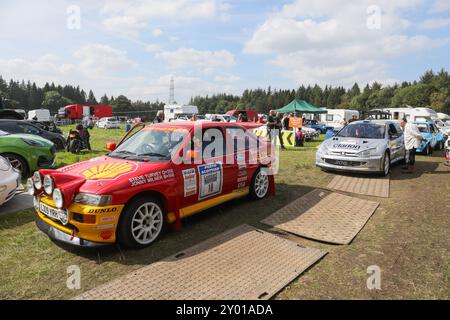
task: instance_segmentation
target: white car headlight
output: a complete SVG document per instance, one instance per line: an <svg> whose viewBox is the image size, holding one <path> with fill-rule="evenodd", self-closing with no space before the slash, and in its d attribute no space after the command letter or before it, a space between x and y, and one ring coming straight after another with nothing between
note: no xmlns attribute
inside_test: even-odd
<svg viewBox="0 0 450 320"><path fill-rule="evenodd" d="M112 200L112 196L110 195L99 195L84 193L79 193L75 196L74 201L76 203L85 205L96 206L94 207L108 206L110 205Z"/></svg>
<svg viewBox="0 0 450 320"><path fill-rule="evenodd" d="M33 176L34 185L36 189L37 190L43 189L42 188L42 178L41 174L37 171L36 171Z"/></svg>
<svg viewBox="0 0 450 320"><path fill-rule="evenodd" d="M48 175L47 174L44 178L43 186L44 186L45 193L48 195L52 195L54 188L54 182L52 178Z"/></svg>
<svg viewBox="0 0 450 320"><path fill-rule="evenodd" d="M361 157L371 157L372 155L372 153L375 149L376 151L376 148L372 148L370 149L364 150L358 153L358 156Z"/></svg>
<svg viewBox="0 0 450 320"><path fill-rule="evenodd" d="M34 195L35 193L35 191L34 182L32 178L28 178L27 181L27 193L30 195Z"/></svg>
<svg viewBox="0 0 450 320"><path fill-rule="evenodd" d="M0 156L0 170L2 171L6 171L10 170L11 166L10 162L6 159Z"/></svg>
<svg viewBox="0 0 450 320"><path fill-rule="evenodd" d="M55 188L53 192L53 199L54 203L57 208L62 209L64 206L64 200L63 195L60 189L56 188Z"/></svg>

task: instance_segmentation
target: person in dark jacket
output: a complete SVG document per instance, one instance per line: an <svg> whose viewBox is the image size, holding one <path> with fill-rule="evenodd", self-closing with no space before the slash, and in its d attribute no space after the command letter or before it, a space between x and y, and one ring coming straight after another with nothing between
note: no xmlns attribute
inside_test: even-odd
<svg viewBox="0 0 450 320"><path fill-rule="evenodd" d="M154 124L160 123L164 122L165 118L164 113L163 111L158 111L156 116L154 120L153 121Z"/></svg>

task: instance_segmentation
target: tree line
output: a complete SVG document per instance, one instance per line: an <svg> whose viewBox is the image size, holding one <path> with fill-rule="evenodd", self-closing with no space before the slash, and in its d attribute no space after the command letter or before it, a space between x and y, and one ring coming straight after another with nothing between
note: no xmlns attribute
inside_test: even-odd
<svg viewBox="0 0 450 320"><path fill-rule="evenodd" d="M229 110L238 109L251 109L256 110L260 113L266 113L271 109L277 109L283 107L294 99L301 99L320 107L346 109L352 109L363 111L378 108L401 107L408 105L416 107L430 107L438 112L450 113L450 76L446 70L442 69L437 73L432 70L428 70L416 81L384 86L376 82L362 88L356 83L350 88L326 86L323 88L317 85L311 86L302 85L295 90L277 89L268 88L264 89L246 89L241 96L226 94L220 94L192 97L190 103L199 107L200 113L223 113ZM112 105L115 113L119 115L145 116L147 113L152 115L158 110L163 109L164 103L157 100L154 102L132 101L123 95L109 97L105 94L98 101L91 89L87 92L77 86L67 85L63 86L52 83L47 83L42 87L37 86L34 82L17 81L11 80L7 82L0 76L0 101L4 108L32 110L42 108L49 109L51 113L57 113L60 108L72 104L90 104Z"/></svg>
<svg viewBox="0 0 450 320"><path fill-rule="evenodd" d="M447 71L443 69L436 73L432 70L427 71L416 81L384 86L376 82L362 88L356 83L350 88L326 86L323 88L317 85L311 86L302 85L296 90L273 90L270 86L266 89L245 90L241 96L222 94L202 97L198 96L191 99L190 103L198 106L201 113L221 113L235 109L255 109L260 113L266 113L271 109L279 109L295 99L305 100L317 106L333 109L352 109L360 111L382 108L404 107L408 105L415 107L430 107L438 112L450 113L450 77Z"/></svg>

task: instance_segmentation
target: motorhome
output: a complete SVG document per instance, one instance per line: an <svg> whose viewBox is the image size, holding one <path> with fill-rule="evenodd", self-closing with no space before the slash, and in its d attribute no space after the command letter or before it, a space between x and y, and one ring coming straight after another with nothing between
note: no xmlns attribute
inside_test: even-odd
<svg viewBox="0 0 450 320"><path fill-rule="evenodd" d="M326 109L327 113L325 114L321 114L320 117L320 121L326 125L326 126L335 128L338 127L342 127L345 121L348 121L354 117L358 118L359 119L360 114L357 110L343 109Z"/></svg>
<svg viewBox="0 0 450 320"><path fill-rule="evenodd" d="M28 120L35 120L41 122L50 122L52 119L50 113L51 112L47 109L37 109L35 110L30 110L28 113Z"/></svg>
<svg viewBox="0 0 450 320"><path fill-rule="evenodd" d="M198 114L199 113L198 108L197 106L187 105L165 105L164 107L164 111L165 121L168 122L179 118L183 116L182 118L188 118Z"/></svg>
<svg viewBox="0 0 450 320"><path fill-rule="evenodd" d="M409 121L418 122L422 122L431 121L438 118L437 113L433 110L429 108L414 108L409 106L404 108L386 108L382 110L391 113L393 120L400 120L405 118Z"/></svg>

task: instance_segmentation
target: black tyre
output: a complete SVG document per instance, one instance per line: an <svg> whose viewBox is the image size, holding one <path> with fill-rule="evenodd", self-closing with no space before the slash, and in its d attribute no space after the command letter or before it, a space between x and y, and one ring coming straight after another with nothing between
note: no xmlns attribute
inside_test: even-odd
<svg viewBox="0 0 450 320"><path fill-rule="evenodd" d="M266 172L261 168L259 168L255 173L252 178L250 188L250 197L253 199L260 200L266 197L269 191L269 187L270 181L268 176Z"/></svg>
<svg viewBox="0 0 450 320"><path fill-rule="evenodd" d="M58 139L55 139L51 141L54 143L56 150L62 150L64 149L64 145L62 141Z"/></svg>
<svg viewBox="0 0 450 320"><path fill-rule="evenodd" d="M430 156L431 156L433 152L433 147L432 149L431 144L428 144L425 150L425 155Z"/></svg>
<svg viewBox="0 0 450 320"><path fill-rule="evenodd" d="M166 210L157 197L149 196L141 196L132 200L126 206L121 216L117 231L117 239L120 244L128 248L137 249L147 247L158 239L166 225Z"/></svg>
<svg viewBox="0 0 450 320"><path fill-rule="evenodd" d="M390 172L390 167L391 163L390 154L389 152L385 152L385 154L382 161L382 166L380 172L381 175L383 176L387 176Z"/></svg>
<svg viewBox="0 0 450 320"><path fill-rule="evenodd" d="M70 143L69 148L70 152L74 154L79 154L80 152L80 144L81 144L79 140L73 139Z"/></svg>
<svg viewBox="0 0 450 320"><path fill-rule="evenodd" d="M1 155L8 160L11 163L12 167L20 171L22 176L22 178L24 178L28 177L29 173L29 169L28 164L25 159L20 156L15 154L6 153Z"/></svg>

